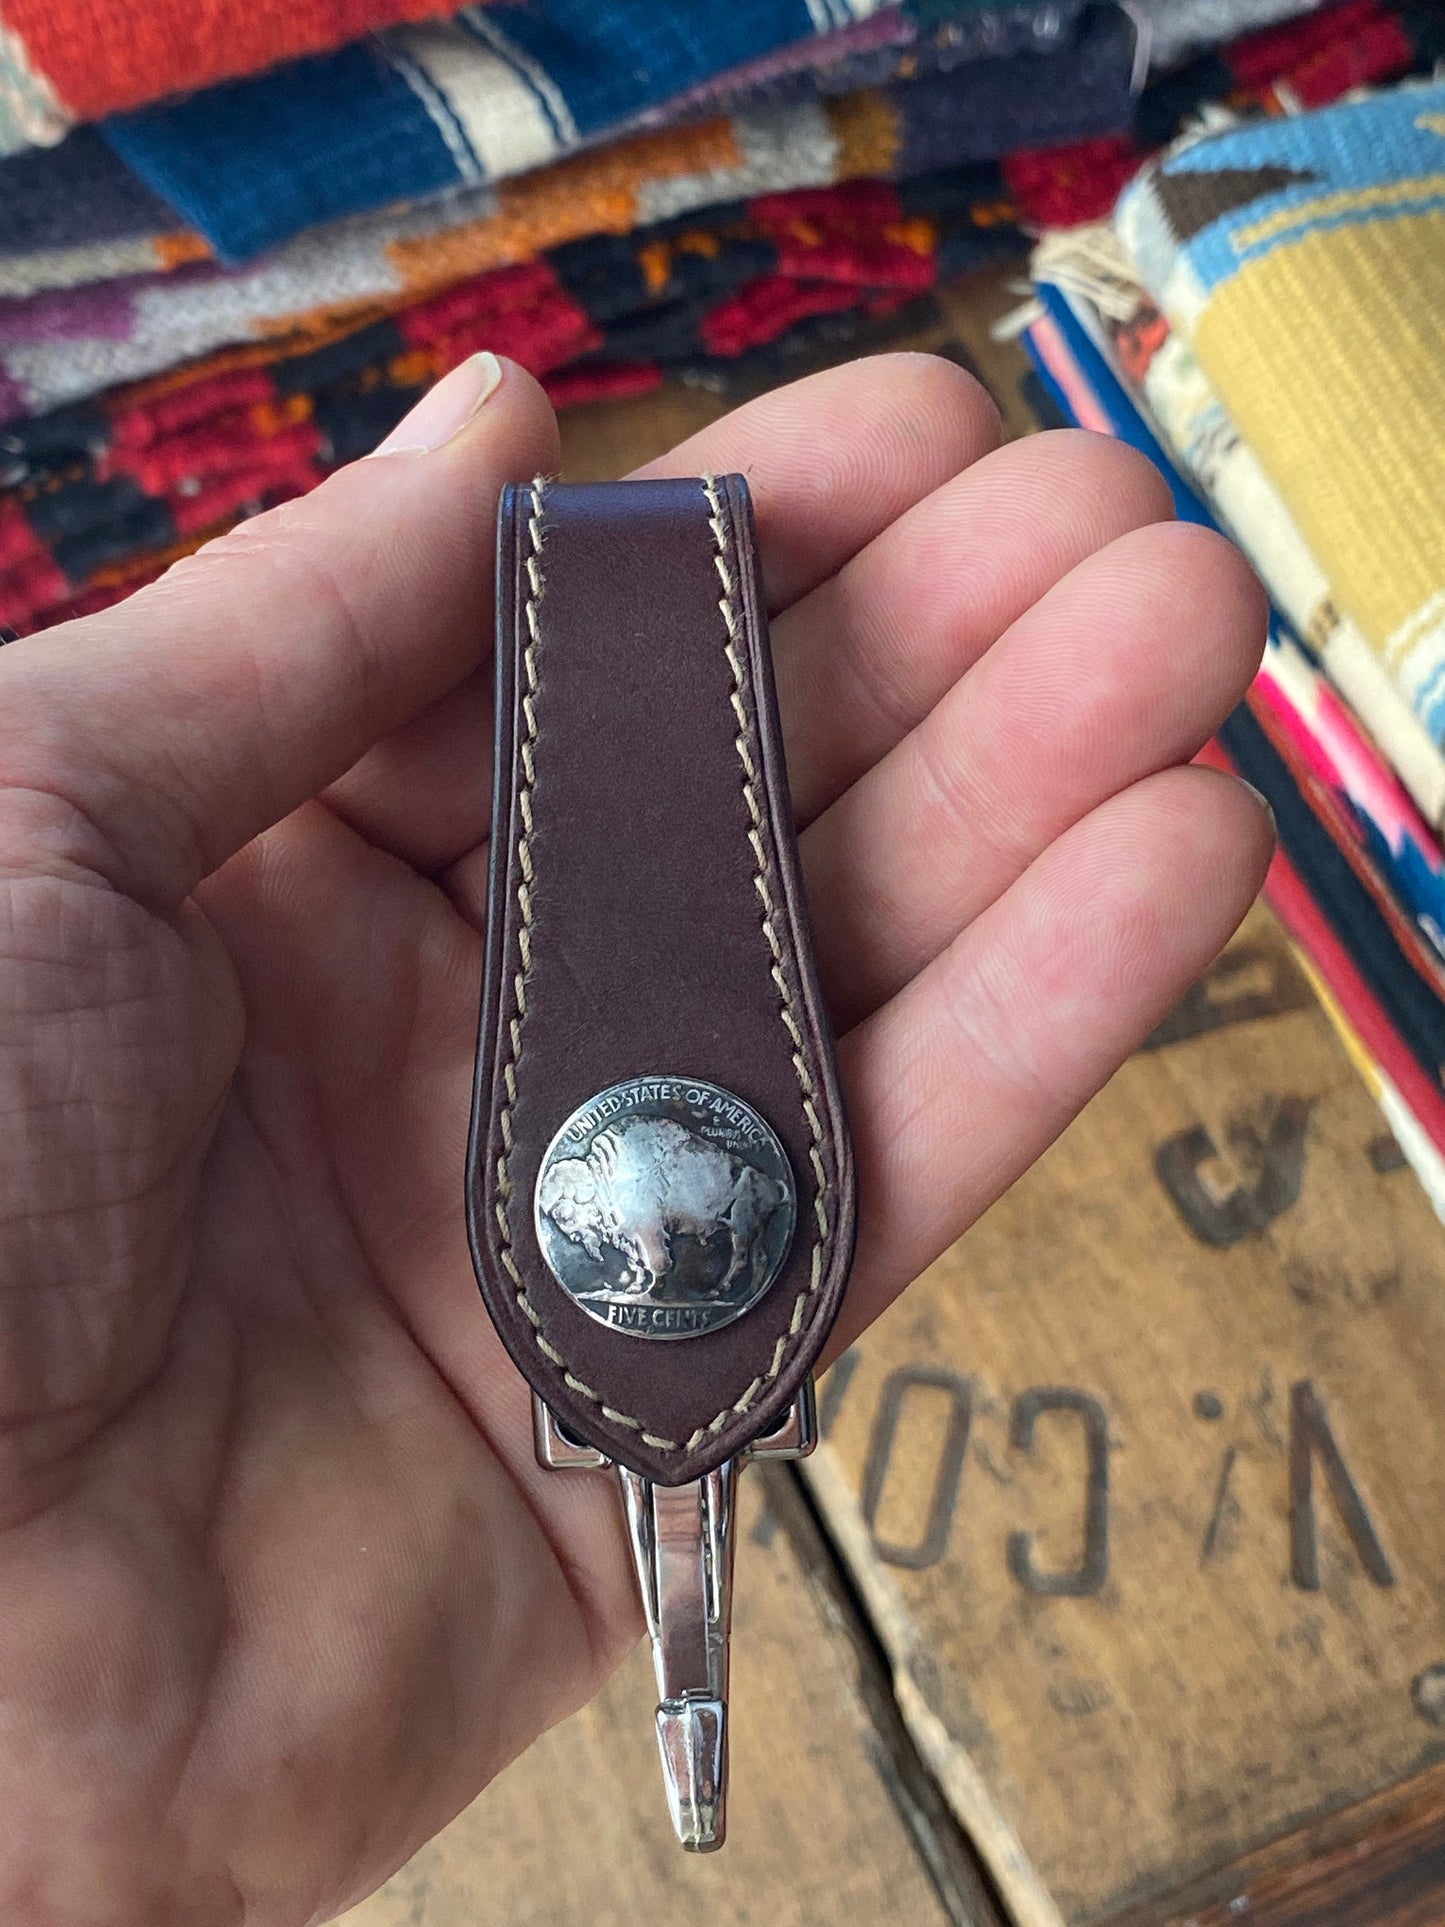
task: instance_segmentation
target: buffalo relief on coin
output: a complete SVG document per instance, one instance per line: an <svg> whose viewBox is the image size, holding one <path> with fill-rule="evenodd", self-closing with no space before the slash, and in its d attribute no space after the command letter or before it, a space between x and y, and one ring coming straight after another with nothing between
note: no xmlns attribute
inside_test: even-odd
<svg viewBox="0 0 1445 1927"><path fill-rule="evenodd" d="M558 1131L542 1162L535 1194L535 1224L542 1253L553 1275L588 1314L611 1327L649 1338L678 1339L717 1329L739 1317L765 1293L781 1269L793 1237L797 1198L785 1151L772 1127L749 1105L720 1087L699 1081L654 1077L616 1084L577 1109Z"/></svg>

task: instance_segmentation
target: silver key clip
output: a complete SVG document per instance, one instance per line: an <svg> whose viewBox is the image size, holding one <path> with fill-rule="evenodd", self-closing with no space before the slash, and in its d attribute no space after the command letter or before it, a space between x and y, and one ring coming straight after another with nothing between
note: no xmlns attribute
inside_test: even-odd
<svg viewBox="0 0 1445 1927"><path fill-rule="evenodd" d="M728 1759L727 1703L736 1481L744 1461L801 1459L813 1450L817 1435L813 1380L807 1379L780 1425L703 1479L675 1487L659 1486L624 1467L616 1468L651 1643L659 1697L655 1722L664 1783L674 1829L683 1848L710 1853L725 1842ZM600 1468L613 1464L602 1452L570 1439L545 1404L534 1396L534 1430L538 1462L551 1469Z"/></svg>

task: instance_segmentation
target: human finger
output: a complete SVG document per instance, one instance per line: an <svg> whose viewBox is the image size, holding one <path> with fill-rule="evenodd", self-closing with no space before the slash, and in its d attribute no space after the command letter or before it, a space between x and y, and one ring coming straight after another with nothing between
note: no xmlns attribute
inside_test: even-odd
<svg viewBox="0 0 1445 1927"><path fill-rule="evenodd" d="M450 373L370 459L338 472L312 494L241 526L114 609L14 645L0 656L0 780L30 856L42 849L160 907L174 903L248 840L342 774L374 743L406 724L466 678L490 643L493 529L499 489L557 461L556 423L541 388L517 367L481 355Z"/></svg>
<svg viewBox="0 0 1445 1927"><path fill-rule="evenodd" d="M716 421L635 472L637 479L731 472L745 475L752 495L768 606L774 613L828 577L915 503L997 445L1001 432L998 411L983 386L959 366L934 354L894 353L860 359L768 392Z"/></svg>
<svg viewBox="0 0 1445 1927"><path fill-rule="evenodd" d="M840 1067L857 1145L860 1178L859 1247L848 1296L828 1353L835 1356L1029 1167L1211 962L1240 922L1262 881L1274 844L1267 806L1245 785L1207 769L1160 772L1111 799L1050 846L1011 888L891 1001L841 1041Z"/></svg>
<svg viewBox="0 0 1445 1927"><path fill-rule="evenodd" d="M1058 430L1001 447L952 478L889 526L847 565L778 617L773 625L774 656L795 812L804 826L906 735L1005 631L1084 559L1134 529L1173 519L1168 488L1154 464L1120 442L1074 430Z"/></svg>
<svg viewBox="0 0 1445 1927"><path fill-rule="evenodd" d="M1265 636L1266 606L1257 580L1233 545L1194 525L1170 523L1136 530L1084 561L1014 623L917 726L812 824L801 842L820 972L836 1025L846 1029L902 987L1078 820L1138 779L1193 757L1242 695L1258 666Z"/></svg>

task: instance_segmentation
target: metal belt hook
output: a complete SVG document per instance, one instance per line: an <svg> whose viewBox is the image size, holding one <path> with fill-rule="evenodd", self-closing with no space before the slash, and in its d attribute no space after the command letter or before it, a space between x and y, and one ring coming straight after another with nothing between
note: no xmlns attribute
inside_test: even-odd
<svg viewBox="0 0 1445 1927"><path fill-rule="evenodd" d="M674 1487L659 1486L623 1467L616 1468L652 1649L659 1698L656 1729L665 1788L674 1829L683 1848L710 1853L725 1842L728 1763L727 1698L736 1483L739 1467L748 1460L789 1460L809 1455L817 1441L816 1404L811 1376L778 1426L703 1479ZM550 1469L601 1468L614 1464L604 1453L570 1439L543 1401L534 1396L534 1434L538 1461Z"/></svg>

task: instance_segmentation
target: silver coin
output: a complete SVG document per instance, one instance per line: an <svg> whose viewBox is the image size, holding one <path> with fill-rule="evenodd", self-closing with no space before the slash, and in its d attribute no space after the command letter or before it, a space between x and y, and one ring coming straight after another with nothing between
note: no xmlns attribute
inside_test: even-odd
<svg viewBox="0 0 1445 1927"><path fill-rule="evenodd" d="M742 1315L769 1289L782 1267L795 1232L796 1190L784 1148L765 1118L744 1101L712 1083L667 1076L631 1079L603 1091L573 1112L555 1135L541 1163L534 1200L535 1229L544 1258L556 1279L589 1315L615 1329L654 1339L680 1339L719 1329Z"/></svg>

